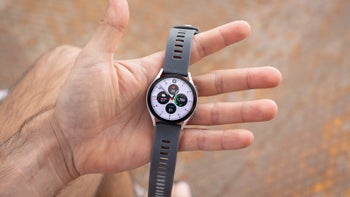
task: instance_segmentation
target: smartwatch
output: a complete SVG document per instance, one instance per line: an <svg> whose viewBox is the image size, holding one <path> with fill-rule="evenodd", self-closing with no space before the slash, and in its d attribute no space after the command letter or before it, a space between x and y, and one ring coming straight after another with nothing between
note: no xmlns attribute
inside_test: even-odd
<svg viewBox="0 0 350 197"><path fill-rule="evenodd" d="M159 73L148 89L146 101L152 120L155 130L154 140L152 148L150 173L149 180L148 197L170 197L172 189L177 155L181 130L194 112L197 104L197 91L193 83L190 73L188 72L193 36L200 31L192 26L186 25L184 26L176 26L171 29L168 38L163 66Z"/></svg>

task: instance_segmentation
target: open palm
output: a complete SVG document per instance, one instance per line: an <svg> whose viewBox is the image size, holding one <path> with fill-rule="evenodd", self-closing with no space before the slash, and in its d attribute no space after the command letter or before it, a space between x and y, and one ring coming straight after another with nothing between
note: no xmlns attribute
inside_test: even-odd
<svg viewBox="0 0 350 197"><path fill-rule="evenodd" d="M75 64L62 88L55 108L52 122L61 145L69 147L72 164L79 174L98 172L117 172L134 168L144 164L149 160L154 129L146 107L145 96L148 86L157 74L162 66L164 52L159 52L143 58L131 60L119 61L114 60L113 55L116 49L128 22L128 7L125 0L111 0L109 4L104 18L93 37L76 58ZM219 71L193 77L200 96L206 96L253 88L262 88L273 87L279 84L281 78L280 74L276 69L268 67ZM196 125L213 125L239 122L262 121L273 118L277 110L275 103L269 100L258 100L248 102L203 104L199 105L197 110L189 123ZM254 137L248 130L232 130L220 131L191 128L183 131L179 147L183 150L210 150L233 149L244 147L250 144ZM247 23L239 21L227 24L195 36L192 49L191 58L192 63L198 61L204 57L244 38L249 34L250 29Z"/></svg>

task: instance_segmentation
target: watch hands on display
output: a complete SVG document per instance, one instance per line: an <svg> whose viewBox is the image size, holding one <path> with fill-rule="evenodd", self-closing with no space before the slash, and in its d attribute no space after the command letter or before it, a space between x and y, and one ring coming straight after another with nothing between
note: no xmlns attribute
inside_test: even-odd
<svg viewBox="0 0 350 197"><path fill-rule="evenodd" d="M173 84L168 87L168 89L171 91L166 91L166 89L161 85L159 85L160 89L164 90L158 94L157 99L160 104L167 104L169 101L170 100L174 102L176 106L182 107L186 105L187 103L187 99L186 95L178 93L180 92L178 86L174 84Z"/></svg>
<svg viewBox="0 0 350 197"><path fill-rule="evenodd" d="M167 89L165 89L160 83L159 87L160 85L160 89L164 90L165 93L170 96L170 94Z"/></svg>

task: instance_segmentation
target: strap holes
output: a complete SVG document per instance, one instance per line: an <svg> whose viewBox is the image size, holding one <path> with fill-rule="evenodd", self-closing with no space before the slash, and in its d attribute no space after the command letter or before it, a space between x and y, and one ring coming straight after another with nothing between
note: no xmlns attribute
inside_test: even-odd
<svg viewBox="0 0 350 197"><path fill-rule="evenodd" d="M161 163L160 162L159 167L166 168L168 167L168 164L166 163Z"/></svg>
<svg viewBox="0 0 350 197"><path fill-rule="evenodd" d="M169 144L170 142L170 140L163 139L162 142L165 143Z"/></svg>
<svg viewBox="0 0 350 197"><path fill-rule="evenodd" d="M160 147L163 149L170 149L170 147L168 146L164 146L164 145Z"/></svg>
<svg viewBox="0 0 350 197"><path fill-rule="evenodd" d="M156 185L156 190L157 188L158 192L163 192L164 189L165 191L165 187L157 186Z"/></svg>
<svg viewBox="0 0 350 197"><path fill-rule="evenodd" d="M182 59L182 57L180 56L173 56L174 59Z"/></svg>
<svg viewBox="0 0 350 197"><path fill-rule="evenodd" d="M165 177L164 176L158 177L160 176L157 176L157 180L156 187L159 187L160 190L163 186L164 189L165 185Z"/></svg>
<svg viewBox="0 0 350 197"><path fill-rule="evenodd" d="M164 157L160 157L160 160L166 162L168 161L168 158Z"/></svg>
<svg viewBox="0 0 350 197"><path fill-rule="evenodd" d="M174 50L175 53L182 53L184 51L180 50Z"/></svg>
<svg viewBox="0 0 350 197"><path fill-rule="evenodd" d="M176 39L177 42L184 42L184 39Z"/></svg>
<svg viewBox="0 0 350 197"><path fill-rule="evenodd" d="M168 156L168 152L160 152L161 155Z"/></svg>
<svg viewBox="0 0 350 197"><path fill-rule="evenodd" d="M158 170L161 170L166 171L167 169L167 167L158 166Z"/></svg>
<svg viewBox="0 0 350 197"><path fill-rule="evenodd" d="M186 36L182 35L177 35L178 38L184 38Z"/></svg>
<svg viewBox="0 0 350 197"><path fill-rule="evenodd" d="M175 47L179 47L183 48L183 45L181 44L175 44Z"/></svg>
<svg viewBox="0 0 350 197"><path fill-rule="evenodd" d="M162 179L159 179L158 182L161 183L165 183L165 177L163 175L163 179L161 176Z"/></svg>

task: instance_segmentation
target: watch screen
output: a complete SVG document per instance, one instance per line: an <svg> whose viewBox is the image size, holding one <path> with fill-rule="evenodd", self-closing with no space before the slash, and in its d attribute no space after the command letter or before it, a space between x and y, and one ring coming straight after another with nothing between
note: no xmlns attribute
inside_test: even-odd
<svg viewBox="0 0 350 197"><path fill-rule="evenodd" d="M197 98L196 90L194 89L193 85L183 78L178 76L168 76L157 79L151 86L148 93L148 104L149 108L153 115L163 120L170 121L180 121L184 120L190 116L194 110L196 104Z"/></svg>

